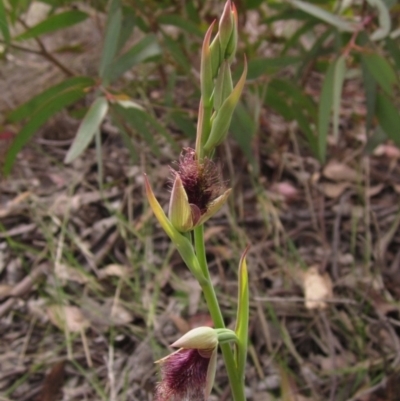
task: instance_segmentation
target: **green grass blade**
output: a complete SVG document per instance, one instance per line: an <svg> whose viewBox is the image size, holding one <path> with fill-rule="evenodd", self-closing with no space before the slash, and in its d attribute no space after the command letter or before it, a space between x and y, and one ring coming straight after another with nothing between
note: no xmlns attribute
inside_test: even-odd
<svg viewBox="0 0 400 401"><path fill-rule="evenodd" d="M59 14L53 15L29 29L25 32L15 38L15 40L21 41L33 38L65 28L72 26L81 22L88 18L88 14L84 12L77 10L72 10L70 11L66 11Z"/></svg>
<svg viewBox="0 0 400 401"><path fill-rule="evenodd" d="M88 111L81 123L75 138L65 158L65 163L69 163L75 159L82 154L89 144L93 138L96 132L99 128L102 122L108 111L108 104L107 100L103 97L98 97L91 106Z"/></svg>

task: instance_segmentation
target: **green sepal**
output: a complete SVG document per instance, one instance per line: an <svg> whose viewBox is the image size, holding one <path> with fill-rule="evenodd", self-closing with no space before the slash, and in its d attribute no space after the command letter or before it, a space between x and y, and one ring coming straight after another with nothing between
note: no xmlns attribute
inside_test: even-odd
<svg viewBox="0 0 400 401"><path fill-rule="evenodd" d="M148 176L144 175L145 187L147 197L151 208L157 219L164 230L174 244L188 268L199 282L200 284L206 281L193 247L192 243L173 226L171 222L165 214L161 206L155 197L147 177Z"/></svg>
<svg viewBox="0 0 400 401"><path fill-rule="evenodd" d="M173 186L171 193L168 216L173 226L180 232L185 232L191 230L193 226L192 210L188 201L188 197L179 174L176 174Z"/></svg>

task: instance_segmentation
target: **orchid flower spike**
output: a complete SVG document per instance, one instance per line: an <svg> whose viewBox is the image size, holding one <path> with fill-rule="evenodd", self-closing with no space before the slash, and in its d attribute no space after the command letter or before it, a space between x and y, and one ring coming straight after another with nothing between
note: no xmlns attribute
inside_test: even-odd
<svg viewBox="0 0 400 401"><path fill-rule="evenodd" d="M168 216L173 226L180 232L187 232L202 224L215 214L225 203L231 191L230 189L224 190L220 174L216 166L211 160L206 158L201 161L197 160L195 150L187 148L181 156L178 165L178 170L173 172L174 178L169 207L169 211Z"/></svg>

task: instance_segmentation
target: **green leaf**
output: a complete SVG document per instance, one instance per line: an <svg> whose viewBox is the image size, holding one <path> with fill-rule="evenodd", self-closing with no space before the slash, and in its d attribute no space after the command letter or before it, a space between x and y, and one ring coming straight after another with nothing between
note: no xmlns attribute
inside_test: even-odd
<svg viewBox="0 0 400 401"><path fill-rule="evenodd" d="M258 169L257 162L254 155L253 142L254 135L256 134L257 127L251 115L242 102L239 102L232 117L232 120L230 128L233 137L239 145L242 151L245 155L247 159L253 167L253 172L256 173Z"/></svg>
<svg viewBox="0 0 400 401"><path fill-rule="evenodd" d="M189 71L191 67L191 64L186 56L182 51L180 47L176 42L177 41L172 40L168 35L164 34L163 36L165 44L168 50L172 56L174 60L177 65L184 69L184 71Z"/></svg>
<svg viewBox="0 0 400 401"><path fill-rule="evenodd" d="M122 25L122 11L120 3L120 0L111 0L105 33L105 39L103 47L99 70L99 75L103 80L106 85L109 79L109 75L111 71L110 67L115 56L118 48L118 44L120 36Z"/></svg>
<svg viewBox="0 0 400 401"><path fill-rule="evenodd" d="M246 257L249 247L247 247L244 252L240 260L238 275L239 278L238 283L238 300L236 324L235 332L238 339L237 345L236 362L238 375L239 379L245 376L245 371L247 355L248 339L249 311L249 295L248 272L246 261Z"/></svg>
<svg viewBox="0 0 400 401"><path fill-rule="evenodd" d="M269 88L273 88L278 92L282 92L282 99L290 100L290 106L293 108L297 108L304 109L308 114L316 119L317 110L314 102L310 96L305 93L303 89L298 86L294 83L288 80L278 79L273 79L269 84Z"/></svg>
<svg viewBox="0 0 400 401"><path fill-rule="evenodd" d="M48 103L52 102L54 97L55 98L67 90L80 90L82 91L88 87L92 86L96 82L91 78L81 76L83 77L75 77L67 79L60 83L49 88L20 106L14 110L7 116L7 120L14 123L22 120L26 118L31 117L41 109L46 107Z"/></svg>
<svg viewBox="0 0 400 401"><path fill-rule="evenodd" d="M353 32L357 29L357 25L350 22L340 17L312 4L304 2L300 0L287 0L292 4L299 9L335 27L341 31Z"/></svg>
<svg viewBox="0 0 400 401"><path fill-rule="evenodd" d="M161 24L176 26L177 27L188 33L203 38L204 33L199 27L190 20L175 14L162 14L158 19L158 23Z"/></svg>
<svg viewBox="0 0 400 401"><path fill-rule="evenodd" d="M77 10L72 10L70 11L66 11L59 14L53 15L29 29L20 35L19 35L14 39L20 41L38 37L38 36L56 31L65 28L72 26L81 22L88 18L88 14L84 12Z"/></svg>
<svg viewBox="0 0 400 401"><path fill-rule="evenodd" d="M126 148L129 152L132 164L137 164L139 161L139 157L137 152L132 142L132 140L130 136L123 126L120 124L118 120L113 119L113 120L115 124L118 128L121 135L121 137Z"/></svg>
<svg viewBox="0 0 400 401"><path fill-rule="evenodd" d="M301 63L297 71L296 76L296 80L300 80L303 74L307 69L310 63L314 63L317 58L323 54L325 49L323 47L325 43L335 32L334 28L330 27L324 32L320 35L313 45L311 49L304 54L301 58Z"/></svg>
<svg viewBox="0 0 400 401"><path fill-rule="evenodd" d="M0 0L0 30L3 36L4 40L6 44L9 44L11 39L8 23L7 19L6 12L3 1L5 0Z"/></svg>
<svg viewBox="0 0 400 401"><path fill-rule="evenodd" d="M318 119L318 155L321 162L325 162L326 154L327 139L331 113L333 102L334 78L336 63L332 63L329 67L325 77L320 97Z"/></svg>
<svg viewBox="0 0 400 401"><path fill-rule="evenodd" d="M118 43L117 49L115 54L118 54L122 49L131 35L136 24L136 16L134 11L132 7L128 6L122 6L122 21L120 33Z"/></svg>
<svg viewBox="0 0 400 401"><path fill-rule="evenodd" d="M179 111L172 111L169 116L178 129L183 132L186 136L187 138L191 139L195 139L196 133L196 127L193 120L188 117L187 113L186 113Z"/></svg>
<svg viewBox="0 0 400 401"><path fill-rule="evenodd" d="M382 89L390 96L392 95L393 91L393 86L397 81L396 74L393 69L389 62L383 57L375 53L369 54L362 54L361 57L362 62L364 62L368 70Z"/></svg>
<svg viewBox="0 0 400 401"><path fill-rule="evenodd" d="M30 121L26 124L16 136L6 155L4 166L4 171L5 175L9 174L18 153L21 149L28 141L47 120L56 113L60 111L67 106L74 103L78 100L86 95L86 92L82 89L70 88L62 92L61 92L43 107L38 110L32 117Z"/></svg>
<svg viewBox="0 0 400 401"><path fill-rule="evenodd" d="M69 163L75 159L82 154L89 144L93 138L96 132L99 128L107 113L108 109L108 103L105 97L98 97L91 106L88 111L81 123L75 138L65 158L65 163Z"/></svg>
<svg viewBox="0 0 400 401"><path fill-rule="evenodd" d="M272 87L268 87L265 98L265 104L273 109L282 116L285 120L289 121L293 120L292 106L287 103L286 101L276 89Z"/></svg>
<svg viewBox="0 0 400 401"><path fill-rule="evenodd" d="M301 62L302 58L298 56L281 56L283 57L271 58L253 59L249 61L248 66L248 80L255 79L259 77L264 74L271 74L281 70L281 69L294 64Z"/></svg>
<svg viewBox="0 0 400 401"><path fill-rule="evenodd" d="M258 7L262 4L264 0L247 0L245 4L243 5L245 6L247 10L252 9L254 9Z"/></svg>
<svg viewBox="0 0 400 401"><path fill-rule="evenodd" d="M346 66L345 57L346 56L342 55L336 60L335 65L333 81L333 134L335 139L338 140L339 121L342 90L346 71Z"/></svg>
<svg viewBox="0 0 400 401"><path fill-rule="evenodd" d="M137 43L130 48L127 52L115 59L111 66L109 76L109 81L114 81L124 73L130 69L135 65L161 54L161 49L158 44L157 39L155 35L148 35L143 38Z"/></svg>
<svg viewBox="0 0 400 401"><path fill-rule="evenodd" d="M154 118L147 112L137 109L131 108L127 109L115 104L112 108L121 125L123 120L133 129L135 133L141 136L150 145L152 152L156 155L160 155L160 150L156 140L155 132L163 136L171 145L174 150L179 150L175 142L167 130Z"/></svg>
<svg viewBox="0 0 400 401"><path fill-rule="evenodd" d="M285 53L293 49L302 36L313 29L318 22L320 21L313 18L312 19L306 22L299 27L293 34L290 38L285 41L285 44L283 49L282 50L282 54L287 54ZM303 48L304 47L300 44L301 48Z"/></svg>
<svg viewBox="0 0 400 401"><path fill-rule="evenodd" d="M393 59L397 70L400 71L400 43L399 39L396 40L389 37L387 37L385 42L387 50Z"/></svg>
<svg viewBox="0 0 400 401"><path fill-rule="evenodd" d="M378 93L376 100L376 115L380 125L389 138L390 138L400 147L400 115L398 110L388 97L381 93Z"/></svg>
<svg viewBox="0 0 400 401"><path fill-rule="evenodd" d="M294 119L296 120L298 124L300 129L306 137L311 150L317 158L318 156L318 140L316 135L312 128L313 123L312 125L309 120L298 107L293 107L292 111Z"/></svg>
<svg viewBox="0 0 400 401"><path fill-rule="evenodd" d="M389 12L389 8L386 5L383 0L367 0L370 5L378 9L379 28L373 32L370 36L370 40L375 41L383 39L390 33L391 27L391 20Z"/></svg>

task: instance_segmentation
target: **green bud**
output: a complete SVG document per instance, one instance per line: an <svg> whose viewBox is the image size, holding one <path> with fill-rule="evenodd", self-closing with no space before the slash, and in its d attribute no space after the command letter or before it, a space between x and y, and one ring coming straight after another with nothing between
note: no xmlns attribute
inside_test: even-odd
<svg viewBox="0 0 400 401"><path fill-rule="evenodd" d="M176 174L172 190L170 199L168 216L172 224L177 230L181 232L185 232L192 229L193 225L192 210L188 201L187 194L183 186L182 181L179 175L180 174Z"/></svg>
<svg viewBox="0 0 400 401"><path fill-rule="evenodd" d="M232 12L234 24L234 26L232 30L232 34L226 48L225 54L225 58L230 62L232 61L236 53L238 38L238 20L237 11L235 6L232 2Z"/></svg>
<svg viewBox="0 0 400 401"><path fill-rule="evenodd" d="M232 45L230 42L234 35L234 31L237 29L237 25L235 23L235 15L236 9L232 5L231 1L228 0L225 5L222 15L219 22L219 39L221 54L223 59L227 59L231 57ZM227 52L228 46L230 47L229 52ZM234 48L236 48L235 44ZM236 39L237 42L237 36Z"/></svg>
<svg viewBox="0 0 400 401"><path fill-rule="evenodd" d="M222 57L221 56L221 52L219 40L219 33L217 33L217 34L212 42L210 46L211 59L212 69L212 76L214 79L217 75L221 62Z"/></svg>
<svg viewBox="0 0 400 401"><path fill-rule="evenodd" d="M189 349L208 350L212 350L217 347L219 338L216 330L212 328L207 326L198 327L191 330L185 334L175 342L171 345L172 347Z"/></svg>
<svg viewBox="0 0 400 401"><path fill-rule="evenodd" d="M214 107L215 111L218 111L225 100L232 92L233 88L232 78L230 68L228 61L224 60L219 70L218 75L215 86L214 96L213 101L214 99Z"/></svg>
<svg viewBox="0 0 400 401"><path fill-rule="evenodd" d="M230 95L226 98L224 102L220 108L213 117L212 126L210 134L203 148L205 153L210 155L214 148L220 144L225 140L231 121L235 108L238 102L244 86L246 80L247 70L247 63L245 59L244 70L241 77L233 90Z"/></svg>
<svg viewBox="0 0 400 401"><path fill-rule="evenodd" d="M210 47L210 43L212 31L215 21L214 21L208 29L204 38L202 49L201 58L200 78L201 90L202 97L204 106L207 107L211 105L211 100L213 89L212 63L211 56Z"/></svg>

